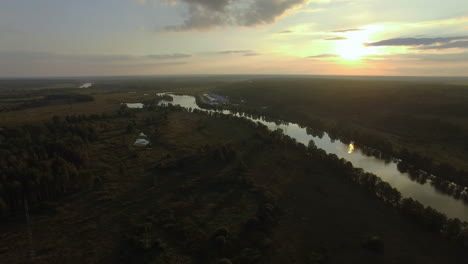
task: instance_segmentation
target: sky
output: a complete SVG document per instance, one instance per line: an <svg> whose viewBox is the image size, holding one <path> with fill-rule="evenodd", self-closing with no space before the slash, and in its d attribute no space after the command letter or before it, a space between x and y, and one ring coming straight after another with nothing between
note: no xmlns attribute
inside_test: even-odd
<svg viewBox="0 0 468 264"><path fill-rule="evenodd" d="M292 74L335 75L468 76L468 1L461 0L280 0L29 0L0 0L0 77L156 75L207 74Z"/></svg>

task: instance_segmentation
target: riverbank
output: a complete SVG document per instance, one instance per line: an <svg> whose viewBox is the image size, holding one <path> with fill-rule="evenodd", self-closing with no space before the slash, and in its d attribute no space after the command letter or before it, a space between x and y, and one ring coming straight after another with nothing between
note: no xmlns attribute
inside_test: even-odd
<svg viewBox="0 0 468 264"><path fill-rule="evenodd" d="M238 103L240 107L257 111L280 119L297 121L339 135L356 141L387 153L399 153L405 149L431 159L437 164L447 164L458 170L468 171L468 138L466 138L468 127L468 119L464 113L468 112L468 86L415 82L379 81L315 79L299 79L267 79L236 83L218 87L214 92L229 96L232 102ZM414 161L418 161L423 166L425 161L419 161L419 157L412 157ZM261 108L268 105L267 109Z"/></svg>
<svg viewBox="0 0 468 264"><path fill-rule="evenodd" d="M321 132L315 132L308 128L300 125L279 120L269 120L261 116L227 110L208 110L198 107L196 97L185 95L176 95L172 94L173 100L171 101L174 105L178 105L188 109L195 109L220 114L246 117L250 120L264 125L271 130L277 130L295 140L299 143L305 146L309 146L311 142L320 149L324 150L328 153L351 162L355 167L364 169L364 171L374 173L381 179L400 191L404 197L409 197L414 199L425 206L429 206L446 215L450 218L458 218L464 221L468 221L468 206L464 201L439 192L435 185L432 185L427 182L414 181L414 178L407 172L401 173L398 167L399 161L395 161L380 159L362 152L358 149L354 151L349 152L349 144L346 144L335 138L331 138L327 133ZM163 105L167 103L161 102Z"/></svg>

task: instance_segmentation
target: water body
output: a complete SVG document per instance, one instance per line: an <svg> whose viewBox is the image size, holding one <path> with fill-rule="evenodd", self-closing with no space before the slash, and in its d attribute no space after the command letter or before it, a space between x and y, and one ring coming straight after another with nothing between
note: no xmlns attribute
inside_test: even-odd
<svg viewBox="0 0 468 264"><path fill-rule="evenodd" d="M438 191L430 184L430 180L423 184L411 180L408 173L401 173L397 168L397 162L386 162L375 157L365 155L360 149L354 149L354 145L346 144L338 140L332 140L326 132L322 138L307 134L306 128L301 128L298 124L287 122L283 124L278 124L260 119L245 117L253 121L262 123L271 130L281 129L284 134L307 146L312 139L317 147L346 160L351 162L355 168L361 168L365 171L376 175L400 191L403 197L410 197L426 206L430 206L440 212L444 213L450 218L458 218L463 221L468 221L468 205L462 201L458 200L447 194L442 193ZM169 104L178 105L187 108L197 109L205 111L212 112L213 110L202 109L197 105L193 96L168 94L174 98L172 102L161 101L161 105ZM224 109L223 114L229 114L239 116L244 116L241 114L236 114Z"/></svg>

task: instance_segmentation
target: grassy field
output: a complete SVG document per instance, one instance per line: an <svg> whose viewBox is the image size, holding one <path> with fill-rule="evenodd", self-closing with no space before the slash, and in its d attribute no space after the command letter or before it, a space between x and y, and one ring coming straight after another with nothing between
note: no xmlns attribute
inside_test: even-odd
<svg viewBox="0 0 468 264"><path fill-rule="evenodd" d="M154 98L154 93L145 97L143 93L115 92L117 93L102 93L93 95L95 101L75 104L62 104L50 105L19 110L12 112L0 112L0 126L12 126L40 122L51 119L54 115L63 117L69 115L85 115L107 113L113 113L120 107L122 103L136 103Z"/></svg>

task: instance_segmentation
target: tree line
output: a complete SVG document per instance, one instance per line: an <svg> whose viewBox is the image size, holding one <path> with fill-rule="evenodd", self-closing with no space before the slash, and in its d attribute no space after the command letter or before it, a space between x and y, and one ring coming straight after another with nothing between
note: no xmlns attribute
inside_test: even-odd
<svg viewBox="0 0 468 264"><path fill-rule="evenodd" d="M364 172L362 169L354 168L350 162L343 159L339 159L335 154L328 154L324 151L315 147L314 145L310 145L307 150L310 155L320 159L323 162L336 170L339 175L342 175L353 182L359 185L375 197L399 210L401 214L421 225L425 229L432 232L440 233L449 238L463 243L466 238L466 230L468 227L468 223L463 223L458 219L449 219L443 214L437 211L429 206L425 207L420 203L410 198L403 198L400 192L396 189L392 187L388 183L383 181L377 176L371 173Z"/></svg>
<svg viewBox="0 0 468 264"><path fill-rule="evenodd" d="M313 119L309 118L297 118L290 121L300 124L305 127L310 135L322 137L325 130L332 140L338 139L344 143L349 143L354 142L356 148L360 148L365 154L389 161L395 159L399 159L399 167L401 172L411 172L412 179L420 178L427 179L430 175L434 179L433 184L437 189L460 199L468 201L468 172L457 168L447 163L439 163L431 158L414 151L411 151L406 148L398 149L389 141L379 136L348 127L350 126L335 123L325 122L318 118ZM223 109L228 109L235 113L241 113L246 116L272 121L278 124L285 123L281 119L281 115L275 111L268 108L251 107L238 104L240 105L223 105ZM195 100L200 107L221 111L221 106L212 106L208 104L204 104L201 100ZM456 183L457 187L450 183Z"/></svg>
<svg viewBox="0 0 468 264"><path fill-rule="evenodd" d="M194 109L193 113L205 114L216 118L231 119L237 119L248 123L252 126L255 126L262 138L268 140L269 144L281 144L293 146L303 149L304 153L308 155L314 160L318 160L337 174L342 176L361 187L376 198L397 209L402 215L415 222L428 231L440 234L448 239L453 240L463 245L468 238L468 222L462 222L456 218L451 219L429 206L426 207L419 202L411 198L403 198L400 192L374 174L365 172L359 168L354 168L350 162L339 158L334 154L328 154L323 150L317 148L314 143L307 146L297 142L295 139L285 135L279 130L271 131L264 125L260 123L255 123L244 117L238 117L217 112L207 112ZM172 109L178 111L187 111L180 107L173 107Z"/></svg>
<svg viewBox="0 0 468 264"><path fill-rule="evenodd" d="M14 128L5 128L0 131L1 138L0 145L0 216L7 216L23 208L25 200L33 206L45 201L50 201L91 184L93 179L87 170L89 161L88 150L88 143L98 140L98 134L91 124L79 122L83 117L69 116L63 119L55 115L52 120L39 125L25 125Z"/></svg>
<svg viewBox="0 0 468 264"><path fill-rule="evenodd" d="M37 99L23 100L16 104L11 105L13 106L8 106L2 109L2 111L13 111L25 109L29 108L40 107L48 105L65 104L79 103L88 102L94 101L94 97L90 95L79 94L69 93L65 93L63 94L56 94L46 95L41 98Z"/></svg>

